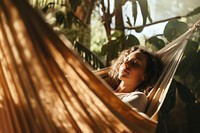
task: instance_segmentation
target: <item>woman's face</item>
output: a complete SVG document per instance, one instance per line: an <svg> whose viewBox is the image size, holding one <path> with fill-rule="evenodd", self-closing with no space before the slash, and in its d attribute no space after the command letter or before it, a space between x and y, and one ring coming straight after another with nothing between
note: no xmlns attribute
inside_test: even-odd
<svg viewBox="0 0 200 133"><path fill-rule="evenodd" d="M134 83L138 83L138 84L142 82L145 78L145 72L147 64L147 60L146 56L142 53L139 51L137 50L131 53L126 57L125 58L122 64L120 65L118 78L126 83L130 83L128 84Z"/></svg>

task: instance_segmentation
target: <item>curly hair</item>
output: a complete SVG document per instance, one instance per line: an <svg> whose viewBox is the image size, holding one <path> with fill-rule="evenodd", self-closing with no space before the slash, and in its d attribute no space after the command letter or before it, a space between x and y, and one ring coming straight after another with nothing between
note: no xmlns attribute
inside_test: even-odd
<svg viewBox="0 0 200 133"><path fill-rule="evenodd" d="M149 51L143 47L139 45L136 45L126 50L122 51L117 59L113 60L110 68L111 68L109 72L110 77L111 77L117 81L121 81L118 78L120 65L124 62L124 58L128 56L131 53L135 51L139 51L145 55L147 60L147 64L145 72L145 79L137 88L138 92L139 91L145 92L146 89L150 87L152 88L154 86L158 79L161 73L163 66L163 64L160 58L157 54L154 53Z"/></svg>

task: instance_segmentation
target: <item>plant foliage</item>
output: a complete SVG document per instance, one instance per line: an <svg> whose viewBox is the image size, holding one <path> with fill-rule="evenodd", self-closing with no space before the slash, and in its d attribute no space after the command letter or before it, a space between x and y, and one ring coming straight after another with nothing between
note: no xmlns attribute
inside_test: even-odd
<svg viewBox="0 0 200 133"><path fill-rule="evenodd" d="M66 1L62 0L53 1L47 0L35 0L32 4L36 6L41 8L44 14L54 13L51 15L55 18L55 22L51 25L60 32L67 36L67 37L72 43L78 39L80 43L84 44L84 38L89 38L93 35L87 32L90 26L81 19L77 14L78 7L82 6L85 12L89 9L88 6L89 4L94 9L98 8L100 13L105 30L107 34L107 39L102 45L101 51L101 55L100 59L105 59L104 65L109 66L110 61L117 57L119 52L132 46L140 44L139 40L132 31L137 32L142 32L149 19L150 23L154 22L153 21L150 16L148 3L147 0L130 0L128 1L124 0L120 1L121 3L120 8L115 6L112 11L108 0L107 3L103 0L95 0L90 3L85 0L70 0L68 5L66 5ZM179 89L179 94L183 95L182 99L189 97L185 93L187 89L194 94L195 98L200 102L200 70L199 72L200 64L200 41L199 32L197 32L195 36L189 40L182 60L175 75L176 85L172 85ZM163 34L159 35L155 35L145 40L145 44L141 44L149 48L153 51L157 51L184 33L189 27L188 23L175 19L171 19L173 20L169 20L165 27ZM132 13L131 17L127 16L123 18L117 15L123 14L122 7L128 3L129 5L131 2ZM200 13L200 7L198 7L186 15L182 15L185 19L192 18L191 17ZM138 19L138 10L140 10L142 15L142 25L138 29L135 25ZM117 18L118 23L115 22L113 18ZM86 12L89 16L93 12ZM66 10L60 10L64 6ZM126 25L130 26L126 30ZM187 101L194 102L193 97L192 100ZM84 12L78 12L83 15ZM126 17L126 21L122 20ZM123 22L121 21L126 22L124 26ZM54 9L52 13L52 8ZM100 55L99 53L96 55Z"/></svg>

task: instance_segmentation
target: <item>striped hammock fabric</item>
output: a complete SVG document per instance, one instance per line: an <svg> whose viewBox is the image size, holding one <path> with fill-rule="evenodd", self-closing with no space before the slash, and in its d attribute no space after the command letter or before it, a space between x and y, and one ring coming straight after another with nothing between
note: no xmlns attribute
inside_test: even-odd
<svg viewBox="0 0 200 133"><path fill-rule="evenodd" d="M134 132L139 133L154 132L157 125L157 114L168 90L172 78L180 60L188 37L197 29L196 25L171 44L159 51L160 55L165 62L165 69L162 76L149 96L149 102L148 109L146 114L141 114L131 109L121 101L112 93L111 89L100 77L95 75L88 66L83 63L80 56L69 48L69 42L61 40L58 36L27 2L26 0L1 0L0 3L0 119L0 133L57 133L76 132L80 133L117 132ZM174 57L168 57L174 54Z"/></svg>

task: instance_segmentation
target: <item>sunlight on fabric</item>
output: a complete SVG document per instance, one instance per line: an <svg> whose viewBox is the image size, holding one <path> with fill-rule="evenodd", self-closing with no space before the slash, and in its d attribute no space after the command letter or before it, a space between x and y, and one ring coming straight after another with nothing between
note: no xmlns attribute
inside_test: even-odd
<svg viewBox="0 0 200 133"><path fill-rule="evenodd" d="M79 109L84 109L82 108L87 107L88 114L87 112L86 116L88 117L89 115L93 120L94 118L94 122L90 124L96 125L94 124L101 124L102 121L104 124L110 125L112 124L108 123L109 120L107 119L111 118L112 114L109 114L106 118L107 113L109 113L109 112L106 107L105 108L101 101L95 98L94 97L95 94L91 91L87 91L91 89L88 88L88 86L86 86L84 82L76 79L73 77L77 77L79 75L72 77L68 77L68 82L69 80L70 84L73 84L73 90L76 91L77 95L79 98L80 99L84 99L81 101L84 106ZM105 126L105 132L110 130L108 130ZM68 71L70 72L69 75L75 75L70 73L72 72L72 71ZM116 120L112 119L113 123L115 123ZM119 124L117 127L123 126ZM96 123L96 121L99 121L99 123ZM116 123L118 123L117 121Z"/></svg>
<svg viewBox="0 0 200 133"><path fill-rule="evenodd" d="M113 130L119 131L124 129L125 128L123 124L120 124L119 120L116 119L107 109L101 102L98 98L94 98L96 97L94 93L90 90L90 86L88 82L91 82L90 78L78 67L80 67L79 62L76 61L78 60L73 60L73 58L71 58L71 55L67 55L63 59L63 55L58 52L57 50L49 40L48 40L44 35L43 40L48 42L45 43L49 50L52 55L49 55L49 59L54 57L56 62L51 62L51 64L49 67L50 70L52 68L51 72L54 74L59 73L58 75L50 77L55 81L55 85L61 87L56 87L59 94L63 101L64 101L68 115L71 115L71 119L74 119L81 131L99 131L103 129L108 131ZM110 118L109 122L110 121L114 121L113 122L114 125L116 122L117 127L116 129L112 129L110 123L106 121L105 116L106 114L108 115L106 118ZM59 66L60 68L64 73L65 74L69 75L66 80L62 78L67 76L63 75L61 71L58 71L53 68L54 65ZM101 110L98 114L95 110ZM99 128L100 125L105 128ZM66 54L69 53L65 52ZM119 128L124 127L121 129ZM58 42L57 45L59 45ZM76 68L73 67L75 66Z"/></svg>
<svg viewBox="0 0 200 133"><path fill-rule="evenodd" d="M3 39L8 39L4 41L4 43L2 42L2 45L6 45L6 41L8 41L11 46L14 46L12 47L11 47L13 51L14 56L15 54L16 60L20 65L21 61L18 54L17 55L17 51L15 47L14 48L15 45L14 38L11 30L10 27L9 28L7 21L6 23L6 19L3 13L2 15L2 23L3 21L2 25L4 26L5 30L7 36L5 38L2 38L2 40L3 41ZM8 50L4 50L4 51L8 52ZM5 47L9 47L7 46L2 46ZM10 62L10 60L7 61Z"/></svg>
<svg viewBox="0 0 200 133"><path fill-rule="evenodd" d="M23 51L26 59L27 57L27 60L31 60L32 59L31 57L31 53L28 49L30 48L28 47L29 45L27 44L31 43L31 42L27 36L28 36L27 33L28 33L24 27L25 27L24 23L22 21L19 16L20 15L16 13L18 12L14 10L15 15L13 16L16 16L12 19L14 19L13 22L13 27L15 30L18 40L19 40L21 41L16 43L20 43L21 47L23 47L24 50Z"/></svg>
<svg viewBox="0 0 200 133"><path fill-rule="evenodd" d="M7 95L10 93L15 103L17 104L19 101L16 90L15 89L14 90L15 86L12 80L12 76L10 72L9 62L4 58L6 53L4 53L2 47L0 47L0 57L2 68L2 72L4 72L0 74L3 76L5 77L3 78L5 78L7 82L4 83L7 84L7 85L9 89L7 91ZM3 44L7 44L3 41L5 39L2 39L1 42L2 42L2 46L5 48L3 45ZM2 93L2 97L3 96L6 94ZM5 49L4 50L5 52Z"/></svg>
<svg viewBox="0 0 200 133"><path fill-rule="evenodd" d="M0 35L1 42L0 45L0 104L0 132L5 133L42 133L85 132L91 133L96 132L138 132L143 133L150 132L154 132L156 128L157 119L151 121L150 117L157 112L158 108L163 100L159 100L161 94L163 95L168 91L162 92L157 92L156 88L154 94L158 94L150 105L149 117L145 114L140 114L129 107L121 101L110 91L110 87L92 72L70 48L65 46L69 44L64 44L59 37L29 5L26 0L0 0L0 26L2 35ZM158 91L164 88L158 86Z"/></svg>
<svg viewBox="0 0 200 133"><path fill-rule="evenodd" d="M0 89L0 108L3 108L3 103L2 105L4 95L3 90L2 86L3 87L1 84Z"/></svg>
<svg viewBox="0 0 200 133"><path fill-rule="evenodd" d="M23 24L19 22L21 21L16 22L18 21L14 22L14 23L13 27L14 26L16 30L16 33L18 33L17 36L20 41L20 43L22 47L26 47L29 42L30 41L26 40L26 34L24 34L24 29L21 27L25 27L21 25ZM25 55L25 56L27 59L31 59L31 54L28 49L29 48L24 48L24 51L23 51Z"/></svg>
<svg viewBox="0 0 200 133"><path fill-rule="evenodd" d="M96 121L100 121L99 122L98 124L102 124L100 123L103 119L104 125L106 122L108 126L109 124L105 118L102 113L104 112L108 112L101 102L97 99L94 98L95 94L93 94L83 81L83 79L88 80L90 79L85 74L85 77L83 73L79 68L78 62L77 64L76 61L67 58L65 59L69 62L67 63L66 63L62 56L57 52L56 53L52 46L51 48L52 52L50 53L54 53L53 57L56 57L56 62L60 65L58 66L63 66L63 67L60 68L68 75L74 75L72 76L68 76L66 80L70 82L69 83L66 87L66 84L62 79L61 77L56 77L62 85L63 89L64 87L65 93L68 97L65 101L65 105L66 103L69 110L69 111L73 117L76 121L78 125L83 131L88 132L90 128L87 126L89 125L92 127L98 127ZM76 66L76 72L75 73L74 68L73 68L69 65L72 64ZM92 123L88 121L88 117L94 119ZM111 113L107 118L111 117ZM105 126L105 131L107 130L109 131ZM101 111L99 113L99 110L103 110ZM66 64L64 66L62 64ZM79 76L82 75L82 77ZM70 101L72 102L67 102Z"/></svg>

